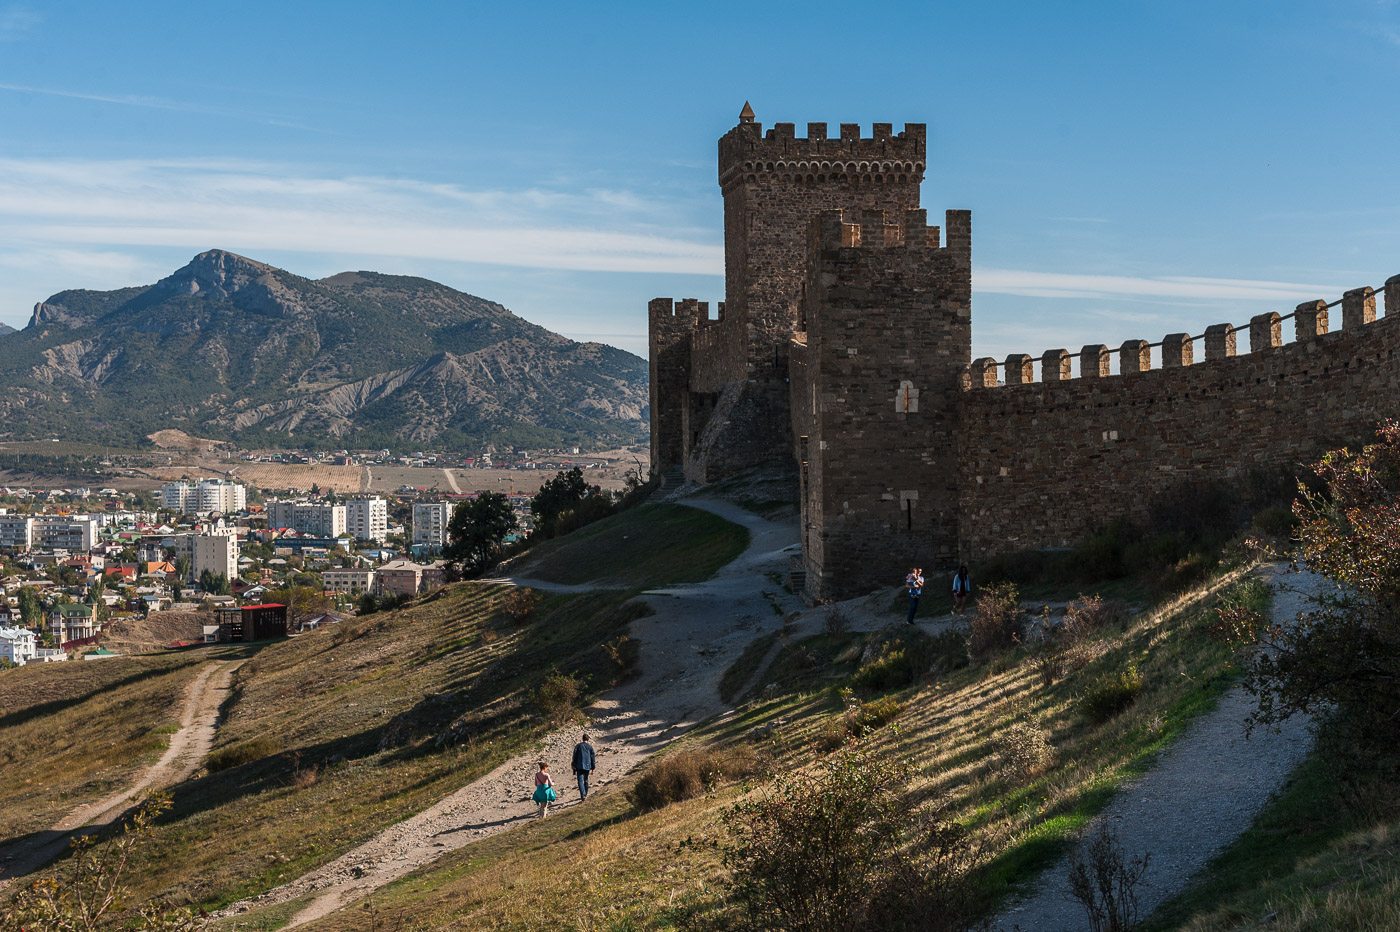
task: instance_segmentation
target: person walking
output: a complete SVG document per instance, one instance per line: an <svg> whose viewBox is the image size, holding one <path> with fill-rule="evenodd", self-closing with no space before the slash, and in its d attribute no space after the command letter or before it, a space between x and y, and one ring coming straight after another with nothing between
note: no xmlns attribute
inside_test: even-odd
<svg viewBox="0 0 1400 932"><path fill-rule="evenodd" d="M915 616L924 583L921 568L914 567L906 578L905 583L909 599L909 606L906 624L915 625Z"/></svg>
<svg viewBox="0 0 1400 932"><path fill-rule="evenodd" d="M554 788L553 782L548 770L548 764L544 761L538 761L538 771L535 775L535 790L532 798L539 805L538 818L542 819L547 817L549 805L557 799L557 794Z"/></svg>
<svg viewBox="0 0 1400 932"><path fill-rule="evenodd" d="M591 773L595 768L595 753L588 734L584 733L581 741L574 747L572 759L572 768L575 775L581 800L586 799L589 791L589 781Z"/></svg>
<svg viewBox="0 0 1400 932"><path fill-rule="evenodd" d="M954 614L963 614L967 598L970 591L970 581L967 568L965 563L958 568L953 579L952 590L954 602Z"/></svg>

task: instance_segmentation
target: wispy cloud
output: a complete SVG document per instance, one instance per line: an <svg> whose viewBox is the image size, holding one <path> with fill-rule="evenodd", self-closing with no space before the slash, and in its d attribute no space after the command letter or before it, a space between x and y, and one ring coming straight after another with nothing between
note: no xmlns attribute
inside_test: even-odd
<svg viewBox="0 0 1400 932"><path fill-rule="evenodd" d="M8 6L0 9L0 41L17 38L42 22L42 16L25 6Z"/></svg>
<svg viewBox="0 0 1400 932"><path fill-rule="evenodd" d="M1336 284L1310 284L1270 281L1173 276L1142 277L1040 272L997 268L975 267L973 281L974 290L986 293L1048 298L1107 298L1122 297L1196 301L1245 300L1296 301L1327 296L1339 296L1343 288Z"/></svg>
<svg viewBox="0 0 1400 932"><path fill-rule="evenodd" d="M651 200L628 191L482 190L396 178L326 175L273 164L209 161L0 160L0 244L39 244L52 248L173 247L292 251L367 256L395 256L528 267L602 271L722 274L722 253L715 231L674 229L677 204Z"/></svg>
<svg viewBox="0 0 1400 932"><path fill-rule="evenodd" d="M194 105L188 105L157 97L134 95L107 95L53 88L46 88L27 85L0 83L0 90L18 93L32 94L156 109L184 111L201 111L205 109Z"/></svg>

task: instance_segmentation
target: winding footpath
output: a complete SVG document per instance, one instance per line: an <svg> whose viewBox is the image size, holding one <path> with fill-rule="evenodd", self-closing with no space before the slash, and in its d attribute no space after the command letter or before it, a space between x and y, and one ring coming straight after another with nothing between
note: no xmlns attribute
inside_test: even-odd
<svg viewBox="0 0 1400 932"><path fill-rule="evenodd" d="M689 728L725 709L718 699L718 683L724 671L755 637L782 625L768 599L778 599L787 612L802 608L799 601L768 581L768 574L784 571L798 539L795 521L772 522L723 501L694 497L681 503L706 510L748 529L751 538L747 549L708 581L647 592L640 597L655 613L632 623L630 634L640 642L639 677L613 691L586 710L591 722L588 728L599 757L591 792L604 791ZM454 849L527 823L538 812L530 797L538 760L547 760L560 792L552 811L580 805L570 777L570 757L581 728L572 726L549 735L542 749L515 757L418 814L389 827L342 857L267 893L234 904L214 916L226 919L299 899L308 899L282 928L291 928L317 920L366 896ZM591 587L555 585L521 576L486 581L560 591L585 591Z"/></svg>
<svg viewBox="0 0 1400 932"><path fill-rule="evenodd" d="M1296 715L1277 730L1257 730L1247 739L1244 726L1256 703L1241 687L1233 688L1166 751L1152 771L1124 788L1089 828L1090 832L1105 820L1116 834L1125 858L1151 854L1150 867L1138 892L1140 915L1145 916L1184 889L1218 852L1240 835L1313 747L1308 719ZM1087 927L1086 911L1069 894L1067 857L1047 870L1027 897L1004 911L991 927L1002 932L1080 932ZM1277 567L1259 569L1277 585L1271 610L1274 623L1288 624L1309 607L1308 597L1336 584L1312 573L1289 574Z"/></svg>
<svg viewBox="0 0 1400 932"><path fill-rule="evenodd" d="M188 686L178 729L171 737L168 746L157 762L142 772L130 786L73 810L42 835L0 852L0 889L40 868L66 849L73 837L94 832L115 822L146 793L181 782L191 776L201 766L204 756L211 750L218 723L219 710L230 688L233 674L242 661L210 661Z"/></svg>

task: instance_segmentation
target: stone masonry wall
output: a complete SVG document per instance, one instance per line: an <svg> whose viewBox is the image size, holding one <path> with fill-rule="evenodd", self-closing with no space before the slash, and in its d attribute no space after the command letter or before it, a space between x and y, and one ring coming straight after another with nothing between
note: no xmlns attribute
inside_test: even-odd
<svg viewBox="0 0 1400 932"><path fill-rule="evenodd" d="M1386 282L1386 317L1377 321L1371 288L1349 292L1343 301L1343 330L1329 333L1327 308L1319 301L1301 305L1295 317L1296 341L1283 345L1279 314L1260 315L1250 324L1251 352L1235 356L1235 329L1223 324L1206 331L1206 361L1193 363L1192 341L1183 333L1167 337L1161 350L1165 366L1143 372L1146 341L1128 341L1120 351L1124 373L1107 377L1107 349L1089 346L1081 357L1081 377L1068 379L1069 362L1063 349L1044 354L1042 365L1050 380L1016 385L1030 375L1030 357L1009 357L1004 366L1007 384L998 387L990 359L975 362L960 402L959 461L960 536L966 557L981 559L998 552L1068 545L1118 518L1141 519L1154 498L1192 480L1231 479L1254 467L1293 467L1311 462L1324 449L1371 437L1379 419L1400 415L1400 278Z"/></svg>
<svg viewBox="0 0 1400 932"><path fill-rule="evenodd" d="M890 214L880 211L825 211L811 222L805 306L806 342L793 344L791 402L802 486L802 523L808 594L815 598L843 598L882 585L897 584L911 565L942 568L955 562L957 550L957 414L964 370L970 357L970 215L965 211L947 212L948 246L940 249L938 229L925 227L926 212L919 209Z"/></svg>

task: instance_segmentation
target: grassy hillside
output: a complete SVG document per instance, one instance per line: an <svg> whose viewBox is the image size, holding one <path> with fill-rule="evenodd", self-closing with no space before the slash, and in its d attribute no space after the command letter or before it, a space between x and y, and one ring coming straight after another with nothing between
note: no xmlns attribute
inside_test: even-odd
<svg viewBox="0 0 1400 932"><path fill-rule="evenodd" d="M1202 634L1221 599L1266 599L1259 585L1232 579L1106 627L1082 643L1084 665L1047 681L1038 659L1019 648L1002 650L957 669L964 652L950 644L903 633L824 635L784 647L762 680L779 685L731 720L700 729L667 755L691 748L721 749L738 744L753 746L771 772L788 774L820 760L845 732L841 686L868 701L888 696L902 709L895 728L881 728L863 740L866 745L914 763L913 801L945 800L984 851L981 883L986 909L1062 851L1072 833L1107 803L1114 789L1149 766L1158 752L1220 694L1237 673L1232 650ZM544 822L462 849L375 896L380 916L422 930L564 928L633 930L705 927L732 915L720 860L718 815L746 791L738 784L651 812L640 813L616 792ZM1105 679L1131 666L1142 674L1142 690L1126 709L1101 721L1087 716L1079 703ZM919 654L931 671L887 690L860 687L901 678L896 652ZM369 930L372 919L365 912L347 911L307 927L316 930ZM1046 754L1018 767L1027 726L1044 736ZM763 723L778 723L769 737L755 738L748 730Z"/></svg>
<svg viewBox="0 0 1400 932"><path fill-rule="evenodd" d="M387 825L420 810L486 772L548 730L553 723L532 701L535 688L552 671L595 670L584 692L603 690L626 672L609 663L603 642L616 639L638 611L624 591L544 598L531 622L519 625L500 612L504 588L462 583L407 609L370 616L268 646L239 670L207 772L175 789L174 803L136 866L135 893L143 897L165 892L214 907L265 890L346 852ZM456 723L453 740L438 741Z"/></svg>
<svg viewBox="0 0 1400 932"><path fill-rule="evenodd" d="M31 665L0 672L0 825L4 825L1 842L49 827L78 805L101 796L126 782L135 770L158 759L177 727L182 695L208 655L199 651L138 658Z"/></svg>
<svg viewBox="0 0 1400 932"><path fill-rule="evenodd" d="M703 581L741 553L748 546L748 531L707 511L681 505L657 504L632 509L594 523L564 537L548 541L532 549L513 573L552 582L567 584L592 583L611 586L648 588L666 584Z"/></svg>

